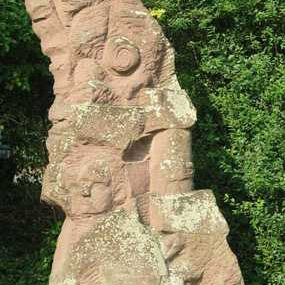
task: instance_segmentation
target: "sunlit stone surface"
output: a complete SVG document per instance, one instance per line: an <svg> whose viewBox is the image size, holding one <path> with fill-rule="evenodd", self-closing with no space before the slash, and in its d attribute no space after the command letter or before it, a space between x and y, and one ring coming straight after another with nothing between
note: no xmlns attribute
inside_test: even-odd
<svg viewBox="0 0 285 285"><path fill-rule="evenodd" d="M51 58L50 69L55 78L54 90L56 98L50 112L50 119L53 123L47 143L50 161L44 176L42 199L60 206L66 212L66 219L59 237L49 285L244 285L237 261L227 244L228 226L216 205L212 192L208 190L192 191L193 166L191 160L191 129L196 120L196 111L185 91L181 89L175 74L174 51L157 23L139 0L26 0L26 6L33 22L33 29L41 40L42 51Z"/></svg>

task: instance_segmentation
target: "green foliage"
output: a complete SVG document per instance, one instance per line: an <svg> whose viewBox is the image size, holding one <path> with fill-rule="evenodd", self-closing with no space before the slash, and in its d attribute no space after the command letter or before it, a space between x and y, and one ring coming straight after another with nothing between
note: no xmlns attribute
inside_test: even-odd
<svg viewBox="0 0 285 285"><path fill-rule="evenodd" d="M45 148L44 144L48 126L47 115L47 110L51 103L52 99L52 85L47 66L49 61L42 55L38 41L32 31L29 19L24 7L23 1L9 0L0 0L0 85L1 89L0 98L0 125L4 130L4 141L12 147L15 160L19 171L29 168L41 168L46 162Z"/></svg>
<svg viewBox="0 0 285 285"><path fill-rule="evenodd" d="M285 115L284 111L285 87L285 36L285 2L272 0L240 0L236 1L222 0L209 1L181 0L162 0L152 1L144 0L146 4L155 11L166 10L163 14L157 17L177 51L177 67L182 86L187 89L198 110L198 122L194 132L194 162L196 166L196 188L213 188L232 228L230 239L231 244L240 261L246 284L253 285L278 285L285 284L285 254L284 235L285 227L284 202L285 176L284 167L285 145Z"/></svg>
<svg viewBox="0 0 285 285"><path fill-rule="evenodd" d="M12 284L23 285L33 284L38 285L47 284L47 279L50 269L50 263L55 241L54 231L49 230L55 222L50 209L40 203L39 199L40 187L39 182L42 168L46 163L45 142L48 126L47 111L52 99L52 90L51 78L48 72L48 61L41 53L39 43L32 31L30 22L24 8L23 1L15 0L0 0L0 125L0 129L3 133L3 143L10 146L13 154L10 160L0 161L0 285ZM21 175L18 184L11 184L15 170Z"/></svg>
<svg viewBox="0 0 285 285"><path fill-rule="evenodd" d="M60 222L57 222L58 218L55 212L51 212L50 207L39 204L39 196L41 185L36 183L29 183L21 182L21 184L15 185L5 185L6 192L1 193L0 206L0 222L1 228L0 237L0 285L14 284L17 285L46 285L48 280L53 255L55 248L56 239L59 232ZM3 188L3 183L0 184Z"/></svg>

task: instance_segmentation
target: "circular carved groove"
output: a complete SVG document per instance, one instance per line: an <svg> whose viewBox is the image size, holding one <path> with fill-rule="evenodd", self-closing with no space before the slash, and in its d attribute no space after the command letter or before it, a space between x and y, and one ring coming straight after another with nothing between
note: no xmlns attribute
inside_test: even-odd
<svg viewBox="0 0 285 285"><path fill-rule="evenodd" d="M140 54L138 48L130 43L126 38L116 37L111 39L107 42L106 47L104 54L104 61L106 65L114 71L119 74L128 74L135 71L140 63Z"/></svg>

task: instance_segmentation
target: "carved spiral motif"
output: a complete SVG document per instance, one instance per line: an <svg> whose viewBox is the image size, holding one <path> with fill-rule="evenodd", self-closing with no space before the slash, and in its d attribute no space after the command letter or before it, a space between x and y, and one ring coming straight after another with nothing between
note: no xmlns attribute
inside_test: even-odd
<svg viewBox="0 0 285 285"><path fill-rule="evenodd" d="M140 54L138 48L132 44L125 38L117 37L110 39L107 43L106 48L104 54L104 61L108 68L112 69L114 71L119 74L128 74L134 72L140 63Z"/></svg>

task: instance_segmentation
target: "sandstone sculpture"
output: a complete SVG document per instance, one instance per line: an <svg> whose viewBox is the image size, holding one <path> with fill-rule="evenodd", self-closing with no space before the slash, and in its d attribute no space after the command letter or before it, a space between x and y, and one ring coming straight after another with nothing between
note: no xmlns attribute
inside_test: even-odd
<svg viewBox="0 0 285 285"><path fill-rule="evenodd" d="M66 218L59 238L50 279L50 285L227 285L244 285L237 261L226 242L228 227L217 207L213 194L209 190L192 191L191 135L190 130L196 120L196 111L185 91L181 89L175 75L174 52L158 24L139 0L26 0L26 7L32 19L34 30L41 40L42 51L51 58L50 70L54 76L55 101L50 111L50 118L53 123L47 143L50 161L44 177L42 199L60 206L66 212Z"/></svg>

